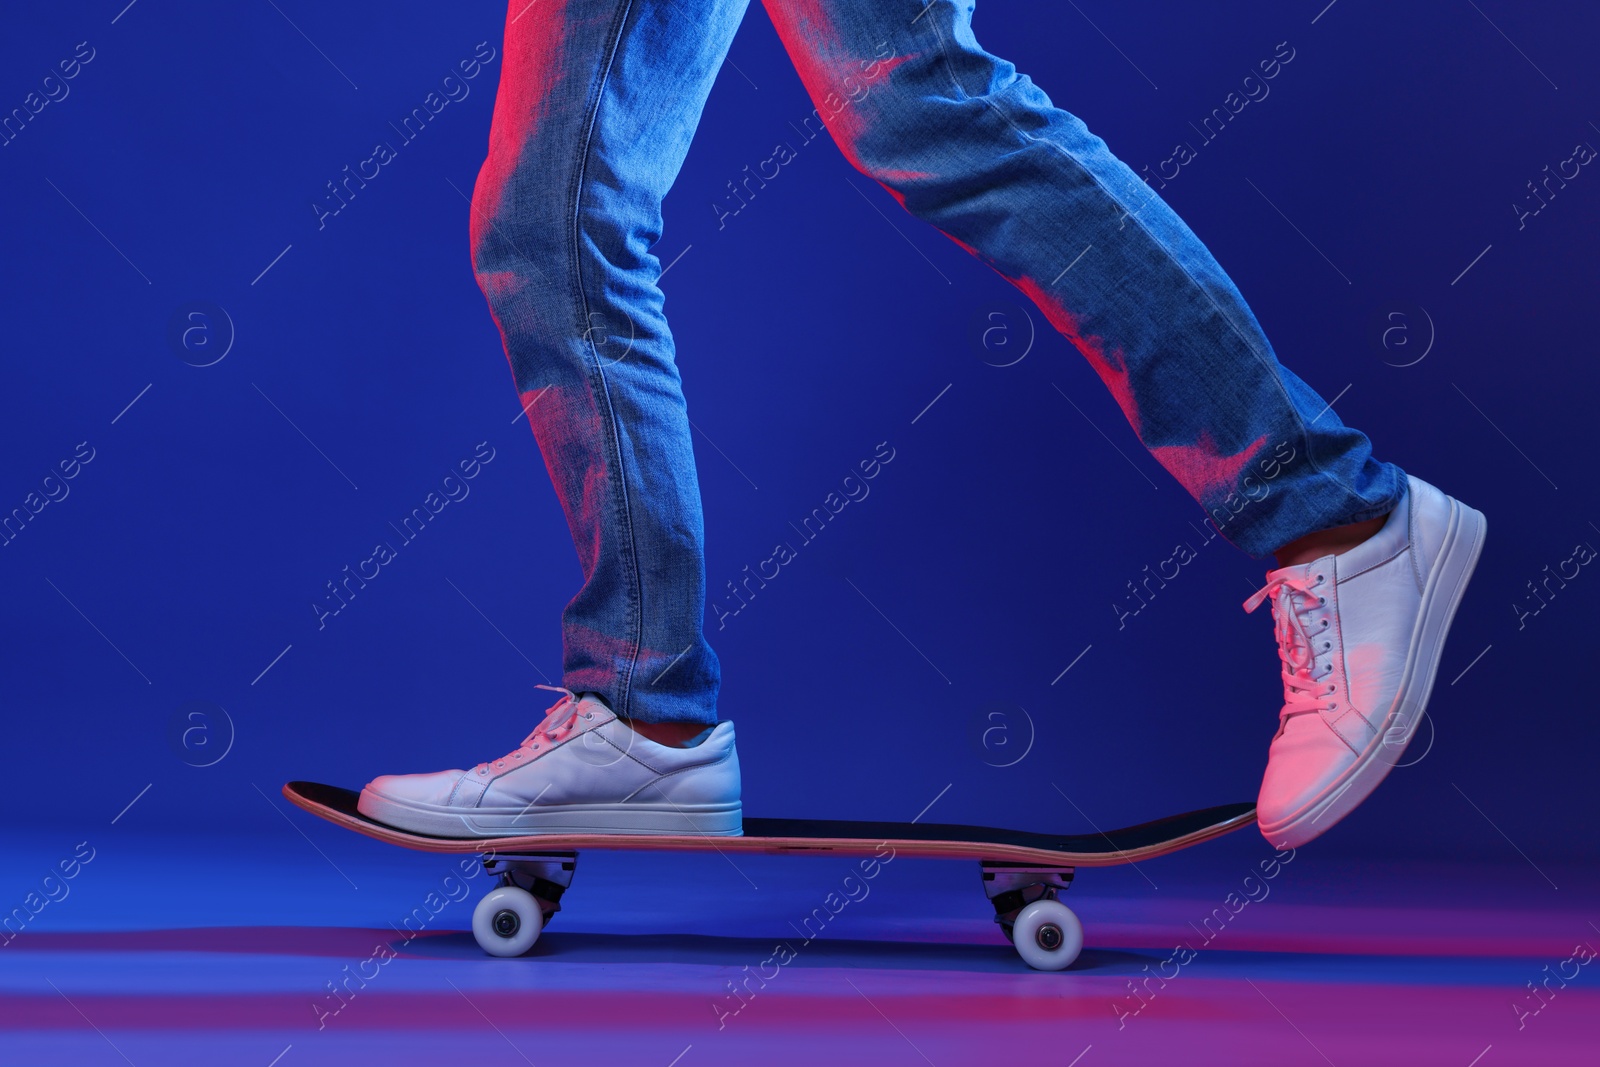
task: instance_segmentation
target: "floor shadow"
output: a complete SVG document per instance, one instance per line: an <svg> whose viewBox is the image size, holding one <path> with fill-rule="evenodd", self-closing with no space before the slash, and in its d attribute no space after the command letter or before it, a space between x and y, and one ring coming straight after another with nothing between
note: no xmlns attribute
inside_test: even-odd
<svg viewBox="0 0 1600 1067"><path fill-rule="evenodd" d="M268 926L264 927L205 927L127 931L83 931L23 934L12 941L17 950L34 953L107 953L146 954L179 952L345 959L366 958L383 945L402 958L477 961L489 959L468 931L428 931L408 939L392 928ZM738 967L757 964L775 955L778 939L689 934L618 934L555 930L545 933L525 959L566 963L693 964ZM936 942L830 938L809 941L794 937L782 940L795 954L789 966L878 968L979 973L1026 973L1026 967L1006 943ZM1115 949L1086 948L1069 970L1075 973L1132 974L1159 960L1157 955Z"/></svg>
<svg viewBox="0 0 1600 1067"><path fill-rule="evenodd" d="M689 934L646 935L548 931L524 959L559 961L563 963L685 963L740 967L770 958L781 940ZM835 939L806 941L794 938L782 939L796 955L790 967L853 967L908 970L952 970L976 973L1015 973L1026 968L1012 948L1004 943L985 944ZM394 947L408 956L443 959L481 960L486 957L469 932L443 933ZM1157 955L1110 949L1086 948L1069 970L1112 975L1138 973L1145 966L1159 961Z"/></svg>

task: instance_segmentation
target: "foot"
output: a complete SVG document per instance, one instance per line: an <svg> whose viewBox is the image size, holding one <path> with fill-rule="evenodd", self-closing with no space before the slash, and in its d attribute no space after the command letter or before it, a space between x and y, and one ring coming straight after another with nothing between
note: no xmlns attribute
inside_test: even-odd
<svg viewBox="0 0 1600 1067"><path fill-rule="evenodd" d="M1249 612L1271 597L1286 696L1258 800L1259 829L1274 847L1297 847L1315 838L1350 812L1372 792L1399 759L1421 719L1434 679L1448 629L1482 549L1486 527L1485 516L1413 476L1403 497L1375 534L1351 548L1268 572L1266 585L1243 604Z"/></svg>
<svg viewBox="0 0 1600 1067"><path fill-rule="evenodd" d="M565 695L513 753L471 769L379 777L363 788L357 809L371 819L411 832L450 838L495 837L555 833L739 835L742 831L741 783L732 722L720 722L692 747L668 747L629 729L597 696L542 685Z"/></svg>

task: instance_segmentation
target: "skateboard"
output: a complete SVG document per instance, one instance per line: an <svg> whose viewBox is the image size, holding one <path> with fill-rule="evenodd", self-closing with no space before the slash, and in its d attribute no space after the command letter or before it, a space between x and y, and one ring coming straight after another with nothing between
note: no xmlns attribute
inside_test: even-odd
<svg viewBox="0 0 1600 1067"><path fill-rule="evenodd" d="M290 802L326 821L388 843L420 851L451 854L478 854L496 884L475 906L472 927L476 942L491 956L518 956L532 948L571 883L579 850L714 851L726 856L739 853L825 855L876 858L909 857L978 860L984 889L1003 931L1026 963L1037 970L1062 970L1076 959L1083 945L1083 927L1073 911L1057 898L1070 887L1076 869L1122 865L1162 856L1230 833L1256 822L1255 805L1240 803L1207 808L1107 832L1061 835L951 824L744 818L742 835L568 833L476 838L444 838L399 830L368 818L357 811L358 792L322 784L290 781L281 791Z"/></svg>

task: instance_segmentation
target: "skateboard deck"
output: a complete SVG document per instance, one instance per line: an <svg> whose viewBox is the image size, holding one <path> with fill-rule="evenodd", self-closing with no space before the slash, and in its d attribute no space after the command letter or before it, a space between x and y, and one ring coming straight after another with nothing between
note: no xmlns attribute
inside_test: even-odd
<svg viewBox="0 0 1600 1067"><path fill-rule="evenodd" d="M891 856L979 860L985 892L993 904L997 921L1028 965L1044 970L1060 970L1075 960L1082 945L1082 927L1073 912L1055 898L1070 885L1075 869L1130 864L1175 852L1254 824L1255 805L1242 803L1207 808L1115 830L1065 835L940 823L744 818L742 836L667 834L558 833L501 837L447 838L403 831L367 818L357 810L358 792L323 784L291 781L282 788L287 800L326 821L384 842L424 852L483 855L485 868L499 878L499 886L482 899L474 912L473 933L480 946L494 956L521 955L530 949L570 883L579 850L619 850L826 855L881 858L887 846Z"/></svg>
<svg viewBox="0 0 1600 1067"><path fill-rule="evenodd" d="M711 851L730 853L873 855L886 843L899 855L1074 867L1114 866L1159 857L1231 832L1255 822L1255 805L1242 803L1206 808L1116 830L1076 835L1059 835L954 824L753 818L743 819L744 835L566 833L474 838L445 838L399 830L368 818L357 811L358 792L318 783L292 782L282 787L284 796L299 807L327 821L381 841L421 851L444 853L545 853L582 850Z"/></svg>

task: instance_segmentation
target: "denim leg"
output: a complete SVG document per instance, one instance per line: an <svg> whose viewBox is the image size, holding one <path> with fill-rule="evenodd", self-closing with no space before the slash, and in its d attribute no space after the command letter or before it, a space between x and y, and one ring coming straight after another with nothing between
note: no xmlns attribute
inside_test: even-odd
<svg viewBox="0 0 1600 1067"><path fill-rule="evenodd" d="M511 0L487 157L479 174L470 212L474 271L501 331L513 376L577 548L584 583L562 612L564 686L600 694L618 714L646 721L715 722L720 665L702 632L706 588L701 505L688 419L659 286L661 263L650 249L662 232L661 203L680 168L709 90L747 5L743 0Z"/></svg>
<svg viewBox="0 0 1600 1067"><path fill-rule="evenodd" d="M1197 500L1230 542L1258 559L1306 533L1382 515L1396 504L1407 485L1399 467L1374 459L1366 435L1344 425L1316 391L1281 365L1240 293L1198 238L1166 204L1075 117L1053 106L1047 95L1009 63L982 50L972 32L973 2L913 0L763 0L821 116L850 163L886 188L911 213L941 230L1021 289L1085 356L1113 394L1142 443Z"/></svg>

